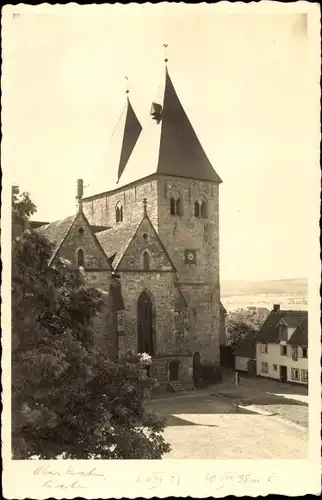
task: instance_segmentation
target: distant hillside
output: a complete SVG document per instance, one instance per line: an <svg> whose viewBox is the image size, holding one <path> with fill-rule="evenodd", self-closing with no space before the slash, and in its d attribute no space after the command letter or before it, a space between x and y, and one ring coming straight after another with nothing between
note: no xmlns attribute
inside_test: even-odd
<svg viewBox="0 0 322 500"><path fill-rule="evenodd" d="M249 281L241 280L223 280L221 283L221 296L223 297L241 295L273 294L282 294L291 295L293 294L306 296L308 292L308 279L284 279L282 280Z"/></svg>

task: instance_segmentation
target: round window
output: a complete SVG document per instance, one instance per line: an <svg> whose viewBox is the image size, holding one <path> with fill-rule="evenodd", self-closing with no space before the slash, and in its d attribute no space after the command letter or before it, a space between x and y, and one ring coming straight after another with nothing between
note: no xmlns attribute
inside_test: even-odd
<svg viewBox="0 0 322 500"><path fill-rule="evenodd" d="M143 239L147 241L149 238L148 234L146 233L143 234Z"/></svg>

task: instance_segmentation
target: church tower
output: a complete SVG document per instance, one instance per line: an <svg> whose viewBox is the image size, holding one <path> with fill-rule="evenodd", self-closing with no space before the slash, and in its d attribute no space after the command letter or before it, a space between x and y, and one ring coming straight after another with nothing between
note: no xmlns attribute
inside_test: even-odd
<svg viewBox="0 0 322 500"><path fill-rule="evenodd" d="M175 269L177 284L187 305L188 316L187 340L190 353L204 362L219 365L220 303L219 258L219 186L222 181L213 168L184 110L166 67L163 99L159 102L150 103L150 112L139 122L134 107L127 96L126 106L113 140L117 146L111 161L106 164L101 178L96 180L105 191L83 198L83 210L91 224L109 227L105 238L112 257L119 237L124 239L120 244L125 246L125 236L141 221L143 200L147 200L148 214L157 234ZM155 309L158 310L158 297L155 296ZM129 286L135 287L133 278Z"/></svg>

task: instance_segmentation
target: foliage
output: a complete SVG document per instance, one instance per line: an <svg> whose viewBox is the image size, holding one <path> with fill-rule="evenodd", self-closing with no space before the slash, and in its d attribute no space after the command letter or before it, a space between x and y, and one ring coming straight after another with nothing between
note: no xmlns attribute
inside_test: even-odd
<svg viewBox="0 0 322 500"><path fill-rule="evenodd" d="M240 309L228 312L226 319L225 344L235 348L245 337L249 333L255 334L259 329L263 323L266 319L270 311L264 312L256 310Z"/></svg>
<svg viewBox="0 0 322 500"><path fill-rule="evenodd" d="M115 363L93 349L93 338L92 319L99 313L103 298L101 292L88 286L81 272L61 259L53 266L48 266L52 253L52 246L36 232L28 229L19 235L13 233L12 252L12 448L14 458L26 459L35 455L43 459L52 459L62 455L66 458L159 458L170 449L162 436L164 421L146 411L144 404L156 382L147 376L146 369L139 356L129 355ZM13 199L13 214L26 222L33 209L27 196L22 198L17 190Z"/></svg>

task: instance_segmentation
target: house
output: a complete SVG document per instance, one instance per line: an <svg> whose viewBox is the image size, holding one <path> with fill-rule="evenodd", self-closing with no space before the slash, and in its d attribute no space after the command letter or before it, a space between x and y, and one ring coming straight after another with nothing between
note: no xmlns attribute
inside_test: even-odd
<svg viewBox="0 0 322 500"><path fill-rule="evenodd" d="M219 269L219 186L222 182L210 162L183 108L166 66L162 101L150 104L150 112L142 117L142 126L127 92L124 110L114 131L106 161L91 183L93 191L83 198L83 182L79 179L77 196L78 204L78 215L53 223L39 226L36 230L55 244L52 262L59 257L68 259L84 269L89 282L105 291L108 298L105 317L101 318L97 327L99 342L103 349L113 357L129 351L149 353L152 357L151 373L164 388L170 381L178 381L184 384L192 383L196 360L220 367L220 335L223 334L225 313L220 300ZM121 298L115 298L116 290Z"/></svg>
<svg viewBox="0 0 322 500"><path fill-rule="evenodd" d="M273 309L255 337L256 343L256 372L258 376L308 385L308 312L295 310L281 310L279 305L274 305Z"/></svg>
<svg viewBox="0 0 322 500"><path fill-rule="evenodd" d="M256 376L256 338L257 332L250 331L244 338L235 349L233 353L235 360L235 370L239 372L248 373L249 375Z"/></svg>

